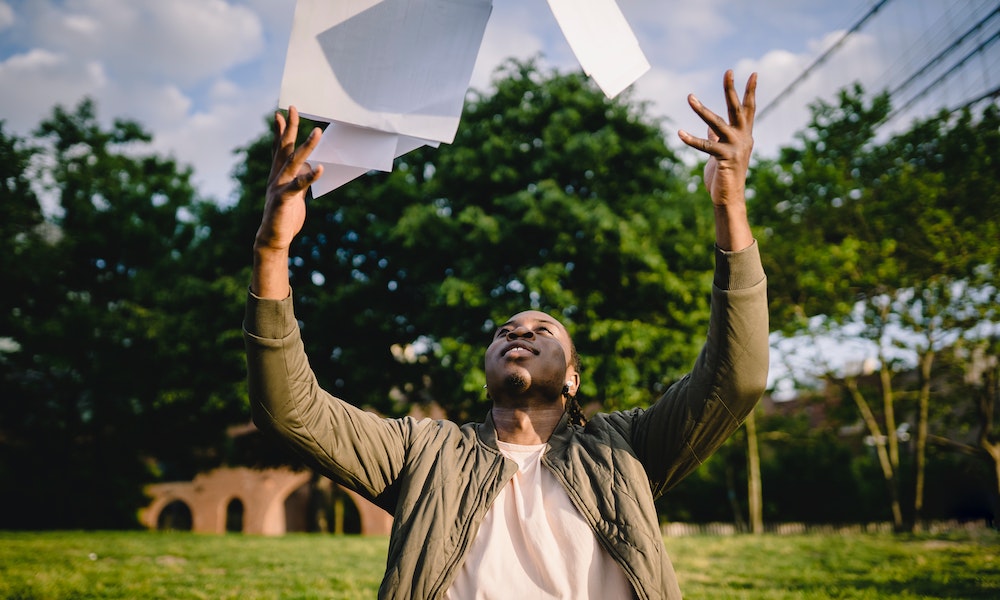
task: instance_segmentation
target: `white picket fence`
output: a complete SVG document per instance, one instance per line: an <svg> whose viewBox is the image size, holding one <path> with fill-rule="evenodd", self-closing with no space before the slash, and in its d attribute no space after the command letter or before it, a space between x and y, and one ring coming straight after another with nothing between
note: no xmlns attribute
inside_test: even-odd
<svg viewBox="0 0 1000 600"><path fill-rule="evenodd" d="M816 524L796 522L765 524L765 534L788 535L809 533L828 534L892 533L892 525L888 522L879 522L859 524ZM664 536L673 537L704 535L733 535L749 532L746 528L741 529L732 523L723 522L701 523L684 523L670 522L661 524L661 531ZM935 521L922 523L919 531L933 534L959 530L976 530L989 527L985 520L975 521L952 521Z"/></svg>

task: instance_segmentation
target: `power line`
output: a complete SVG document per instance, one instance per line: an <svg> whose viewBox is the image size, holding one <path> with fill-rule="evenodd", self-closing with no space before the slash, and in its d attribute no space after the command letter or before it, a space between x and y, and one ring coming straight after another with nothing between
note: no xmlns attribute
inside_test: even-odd
<svg viewBox="0 0 1000 600"><path fill-rule="evenodd" d="M924 96L939 85L955 71L961 67L970 59L981 52L990 45L1000 39L1000 31L997 31L989 38L980 43L978 46L966 54L963 58L953 65L941 75L908 100L904 105L896 109L883 120L883 123L889 121L907 109L915 102Z"/></svg>
<svg viewBox="0 0 1000 600"><path fill-rule="evenodd" d="M952 42L949 46L940 52L933 58L927 62L919 69L908 77L909 78L890 92L890 96L894 96L909 86L915 80L924 73L932 68L958 47L971 35L981 29L984 24L1000 12L1000 6L997 6L990 14L980 20L963 34Z"/></svg>
<svg viewBox="0 0 1000 600"><path fill-rule="evenodd" d="M810 75L812 71L822 64L837 50L841 47L848 37L856 32L890 0L879 0L868 12L847 31L830 47L818 57L794 80L784 89L768 104L756 114L755 120L759 122L782 100L796 87Z"/></svg>
<svg viewBox="0 0 1000 600"><path fill-rule="evenodd" d="M1000 86L997 86L975 98L953 108L948 110L949 113L953 113L961 111L989 98L995 98L1000 96Z"/></svg>

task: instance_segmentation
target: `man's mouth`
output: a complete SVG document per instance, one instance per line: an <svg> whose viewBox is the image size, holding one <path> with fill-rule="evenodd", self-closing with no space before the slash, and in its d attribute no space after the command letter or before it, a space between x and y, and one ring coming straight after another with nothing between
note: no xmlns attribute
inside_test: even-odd
<svg viewBox="0 0 1000 600"><path fill-rule="evenodd" d="M500 356L505 356L512 355L516 356L521 355L534 355L538 353L531 347L525 344L519 343L513 343L504 349Z"/></svg>

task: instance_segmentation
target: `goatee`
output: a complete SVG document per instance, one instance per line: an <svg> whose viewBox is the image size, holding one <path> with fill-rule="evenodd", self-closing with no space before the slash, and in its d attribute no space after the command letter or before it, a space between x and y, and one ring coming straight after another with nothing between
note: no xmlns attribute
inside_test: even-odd
<svg viewBox="0 0 1000 600"><path fill-rule="evenodd" d="M523 375L518 373L516 374L511 374L506 377L504 381L504 387L509 391L515 393L520 393L526 391L530 384L530 380Z"/></svg>

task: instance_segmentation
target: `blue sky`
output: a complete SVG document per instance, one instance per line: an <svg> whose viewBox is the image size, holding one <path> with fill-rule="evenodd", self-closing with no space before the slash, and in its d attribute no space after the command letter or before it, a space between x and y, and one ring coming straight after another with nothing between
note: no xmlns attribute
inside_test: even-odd
<svg viewBox="0 0 1000 600"><path fill-rule="evenodd" d="M71 107L84 96L95 98L102 121L121 116L136 119L154 134L153 148L194 167L196 183L203 194L225 201L232 192L233 150L264 132L264 120L276 105L295 0L0 0L0 118L9 132L25 135L58 104ZM733 67L741 84L752 71L759 72L759 105L767 104L878 1L874 0L618 0L653 68L632 87L635 97L651 102L654 115L668 116L667 134L684 127L699 132L703 127L685 104L686 93L693 92L713 109L722 110L721 77L725 69ZM831 100L838 89L858 79L869 89L895 86L963 31L998 7L996 0L895 0L886 3L871 21L757 125L755 137L758 155L773 155L780 146L789 145L808 118L807 104L817 98ZM578 66L544 0L496 0L472 81L474 88L487 89L492 70L507 57L542 56L546 66L572 70ZM898 122L943 106L953 106L998 84L1000 45L991 45L911 108ZM997 30L994 18L977 38L981 42Z"/></svg>

